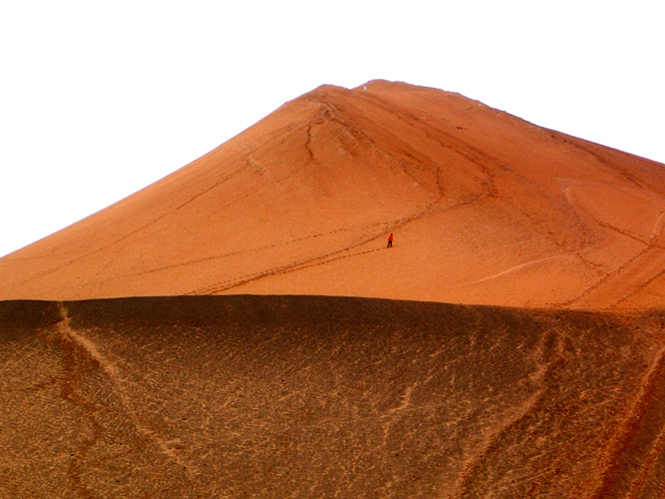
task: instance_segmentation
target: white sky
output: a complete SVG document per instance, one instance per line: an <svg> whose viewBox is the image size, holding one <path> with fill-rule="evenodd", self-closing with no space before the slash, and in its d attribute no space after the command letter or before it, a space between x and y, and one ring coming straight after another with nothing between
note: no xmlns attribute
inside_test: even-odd
<svg viewBox="0 0 665 499"><path fill-rule="evenodd" d="M377 77L458 92L534 123L665 163L665 100L663 7L661 0L560 0L556 2L500 0L380 1L269 1L7 0L0 3L0 255L4 255L94 213L187 164L263 118L285 102L326 83L352 88Z"/></svg>

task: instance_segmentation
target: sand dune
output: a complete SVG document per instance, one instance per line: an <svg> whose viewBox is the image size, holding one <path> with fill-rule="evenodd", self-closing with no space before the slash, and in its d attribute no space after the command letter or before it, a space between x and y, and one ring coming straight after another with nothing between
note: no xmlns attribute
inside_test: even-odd
<svg viewBox="0 0 665 499"><path fill-rule="evenodd" d="M661 497L665 416L662 314L650 314L628 321L597 313L520 311L512 309L370 299L323 297L218 296L210 297L141 298L61 303L41 302L0 302L0 339L5 360L1 365L3 430L0 434L0 497L232 497L366 497L397 498L534 497L585 498Z"/></svg>
<svg viewBox="0 0 665 499"><path fill-rule="evenodd" d="M377 81L353 90L324 86L289 103L237 137L165 179L82 222L0 260L3 299L46 299L53 300L155 295L260 294L311 294L427 300L460 303L562 308L637 309L660 307L663 288L662 218L665 214L665 176L662 165L539 127L456 94L402 84ZM384 252L388 233L395 232L395 247Z"/></svg>
<svg viewBox="0 0 665 499"><path fill-rule="evenodd" d="M0 498L406 498L449 499L482 498L654 499L665 496L665 271L665 166L540 127L454 93L376 80L354 90L324 86L290 102L232 140L162 180L96 214L0 260ZM395 236L393 248L385 248L389 233Z"/></svg>

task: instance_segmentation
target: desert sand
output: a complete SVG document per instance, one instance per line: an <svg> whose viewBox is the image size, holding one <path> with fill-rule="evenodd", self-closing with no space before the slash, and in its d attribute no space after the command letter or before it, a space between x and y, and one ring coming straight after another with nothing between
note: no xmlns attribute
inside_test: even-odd
<svg viewBox="0 0 665 499"><path fill-rule="evenodd" d="M325 85L290 102L238 136L166 178L92 216L0 260L0 498L468 498L657 498L665 496L665 273L665 165L540 127L457 94L399 83L374 81L352 90Z"/></svg>
<svg viewBox="0 0 665 499"><path fill-rule="evenodd" d="M660 306L664 286L663 218L665 214L665 175L660 164L541 128L457 94L379 80L353 90L324 86L288 103L251 128L193 163L142 191L54 235L0 260L1 298L63 300L133 296L235 294L294 294L372 297L473 304L590 309L640 309ZM390 232L395 232L394 248L384 251Z"/></svg>
<svg viewBox="0 0 665 499"><path fill-rule="evenodd" d="M384 498L549 497L566 498L663 497L665 380L663 314L649 314L630 322L598 313L562 311L536 312L517 309L371 299L293 296L220 296L206 297L138 298L74 302L0 302L3 361L0 368L3 431L0 435L1 497L219 497Z"/></svg>

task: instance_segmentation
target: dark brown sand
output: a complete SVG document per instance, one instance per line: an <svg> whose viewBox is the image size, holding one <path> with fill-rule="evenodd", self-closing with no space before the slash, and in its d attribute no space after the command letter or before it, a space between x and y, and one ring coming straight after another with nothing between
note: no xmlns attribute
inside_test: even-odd
<svg viewBox="0 0 665 499"><path fill-rule="evenodd" d="M652 314L627 320L597 313L541 311L354 298L287 296L138 298L79 302L5 302L0 304L1 379L0 497L253 497L455 498L472 497L659 497L663 474L664 378L662 315Z"/></svg>

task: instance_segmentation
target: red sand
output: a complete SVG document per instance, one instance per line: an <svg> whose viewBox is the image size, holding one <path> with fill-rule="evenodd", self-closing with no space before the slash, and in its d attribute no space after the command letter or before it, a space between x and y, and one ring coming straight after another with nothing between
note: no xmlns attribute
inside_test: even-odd
<svg viewBox="0 0 665 499"><path fill-rule="evenodd" d="M354 90L325 86L290 102L248 130L193 163L140 192L64 230L0 260L1 299L74 299L126 296L241 293L341 295L533 307L608 309L639 309L659 307L665 291L663 235L665 208L665 170L661 164L538 127L454 93L376 80ZM386 249L387 235L395 232L394 248Z"/></svg>

